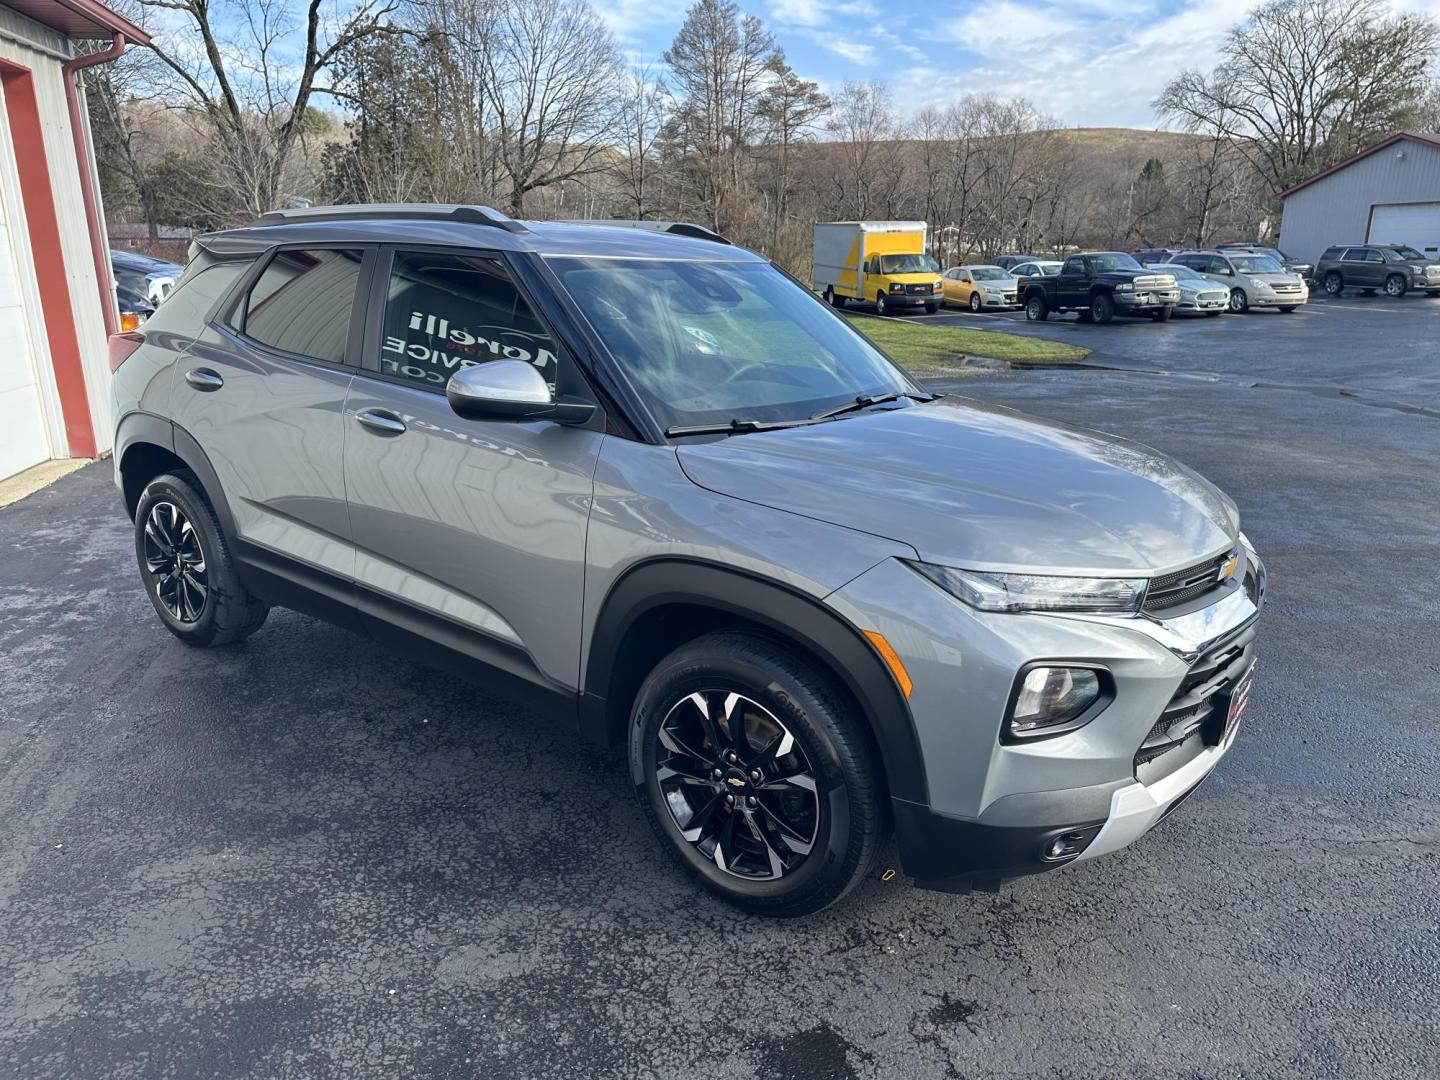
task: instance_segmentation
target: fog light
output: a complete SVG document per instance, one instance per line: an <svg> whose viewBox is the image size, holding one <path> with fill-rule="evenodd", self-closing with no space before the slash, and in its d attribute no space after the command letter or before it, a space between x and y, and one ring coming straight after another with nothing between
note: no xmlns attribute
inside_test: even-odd
<svg viewBox="0 0 1440 1080"><path fill-rule="evenodd" d="M1103 825L1094 825L1066 832L1047 842L1042 851L1042 860L1050 862L1057 862L1074 858L1083 852L1097 836Z"/></svg>
<svg viewBox="0 0 1440 1080"><path fill-rule="evenodd" d="M1024 672L1008 720L1007 728L1010 736L1017 739L1033 738L1074 729L1090 718L1086 715L1102 696L1101 672L1091 668L1048 666L1035 666Z"/></svg>

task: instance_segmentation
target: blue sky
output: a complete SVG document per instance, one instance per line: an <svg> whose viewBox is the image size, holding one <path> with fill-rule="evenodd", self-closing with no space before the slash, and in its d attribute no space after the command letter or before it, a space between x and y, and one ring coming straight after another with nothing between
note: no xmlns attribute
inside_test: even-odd
<svg viewBox="0 0 1440 1080"><path fill-rule="evenodd" d="M894 89L897 108L918 107L928 101L943 103L976 90L1024 96L1068 126L1157 127L1150 103L1173 74L1186 67L1210 68L1226 29L1243 18L1257 0L947 0L942 3L896 3L883 0L741 0L739 7L762 18L784 48L792 68L833 91L845 80L881 80ZM684 17L687 0L592 0L631 59L656 65ZM1394 7L1422 10L1436 0L1396 0Z"/></svg>

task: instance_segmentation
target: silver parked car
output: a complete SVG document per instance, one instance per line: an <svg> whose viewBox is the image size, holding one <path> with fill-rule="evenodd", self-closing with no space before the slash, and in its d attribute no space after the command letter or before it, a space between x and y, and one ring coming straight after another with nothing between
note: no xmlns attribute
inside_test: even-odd
<svg viewBox="0 0 1440 1080"><path fill-rule="evenodd" d="M181 283L141 330L112 338L115 476L133 531L138 570L159 623L188 646L225 646L260 630L273 603L313 613L369 635L374 651L405 653L557 709L583 742L624 747L635 792L664 849L713 893L751 910L782 916L815 911L839 899L870 871L893 831L904 869L922 885L959 891L1094 858L1138 840L1213 771L1233 744L1251 691L1265 572L1230 499L1186 467L1124 440L925 390L831 309L766 260L693 225L517 222L479 206L364 206L276 212L251 226L201 237Z"/></svg>
<svg viewBox="0 0 1440 1080"><path fill-rule="evenodd" d="M1150 269L1169 271L1173 274L1179 287L1180 298L1174 309L1174 314L1202 314L1213 317L1224 313L1230 306L1231 299L1229 290L1188 266L1178 263L1155 263L1146 265Z"/></svg>
<svg viewBox="0 0 1440 1080"><path fill-rule="evenodd" d="M1304 279L1297 274L1286 270L1279 262L1267 255L1246 251L1188 251L1178 255L1171 261L1185 266L1226 287L1230 300L1230 310L1240 315L1254 307L1274 308L1283 313L1290 313L1308 301L1309 289Z"/></svg>

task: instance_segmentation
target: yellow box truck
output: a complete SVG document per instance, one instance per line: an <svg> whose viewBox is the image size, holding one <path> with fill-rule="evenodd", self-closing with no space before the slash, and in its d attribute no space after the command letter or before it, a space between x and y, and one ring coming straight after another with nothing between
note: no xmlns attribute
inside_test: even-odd
<svg viewBox="0 0 1440 1080"><path fill-rule="evenodd" d="M931 314L938 310L944 298L938 263L926 251L926 223L922 221L853 221L816 223L814 237L813 286L832 306L843 307L847 299L874 301L878 315L892 314L895 309L922 307Z"/></svg>

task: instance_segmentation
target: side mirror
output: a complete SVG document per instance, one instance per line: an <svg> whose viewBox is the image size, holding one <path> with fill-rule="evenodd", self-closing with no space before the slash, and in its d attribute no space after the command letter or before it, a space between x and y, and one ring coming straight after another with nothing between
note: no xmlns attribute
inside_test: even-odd
<svg viewBox="0 0 1440 1080"><path fill-rule="evenodd" d="M564 398L556 400L544 378L533 364L519 359L502 359L465 367L453 374L446 385L446 397L453 411L461 417L473 420L506 421L548 420L567 425L582 424L594 413L594 406L586 402Z"/></svg>

